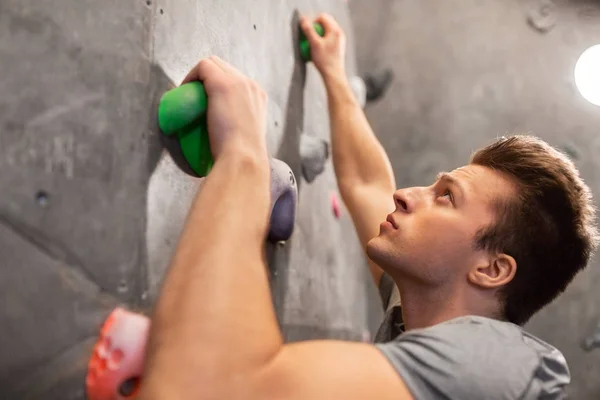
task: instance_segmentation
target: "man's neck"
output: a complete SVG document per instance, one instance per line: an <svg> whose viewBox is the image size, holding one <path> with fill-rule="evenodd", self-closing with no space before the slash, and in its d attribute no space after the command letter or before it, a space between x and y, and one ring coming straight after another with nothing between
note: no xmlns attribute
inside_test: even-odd
<svg viewBox="0 0 600 400"><path fill-rule="evenodd" d="M486 299L478 299L479 301L472 301L473 299L467 299L465 293L453 287L433 288L415 284L411 282L397 283L400 292L403 322L406 330L416 329L429 327L458 317L470 315L477 315L491 318L492 314L489 310Z"/></svg>

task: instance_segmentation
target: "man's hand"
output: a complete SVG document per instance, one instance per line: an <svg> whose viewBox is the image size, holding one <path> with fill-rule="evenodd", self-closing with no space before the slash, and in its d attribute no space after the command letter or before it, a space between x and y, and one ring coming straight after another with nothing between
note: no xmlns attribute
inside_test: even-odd
<svg viewBox="0 0 600 400"><path fill-rule="evenodd" d="M212 56L199 62L190 72L183 81L182 84L198 80L203 82L208 98L207 124L212 154L216 162L223 154L249 151L255 155L263 157L267 155L265 134L266 130L266 108L267 96L257 83L245 76L238 70L216 56Z"/></svg>
<svg viewBox="0 0 600 400"><path fill-rule="evenodd" d="M313 21L304 16L300 18L301 27L310 44L312 61L325 80L329 76L345 76L345 68L346 38L342 29L332 16L325 14L321 14L314 20L323 26L325 33L323 37L318 35L313 26Z"/></svg>

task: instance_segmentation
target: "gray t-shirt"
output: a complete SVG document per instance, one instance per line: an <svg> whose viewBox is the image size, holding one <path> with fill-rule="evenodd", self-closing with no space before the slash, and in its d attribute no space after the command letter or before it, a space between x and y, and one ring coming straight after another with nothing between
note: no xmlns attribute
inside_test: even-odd
<svg viewBox="0 0 600 400"><path fill-rule="evenodd" d="M393 293L384 289L391 279L386 275L381 290L386 312L386 319L376 338L377 346L398 372L415 400L444 399L484 399L488 400L503 399L565 399L565 386L571 381L566 360L557 349L522 330L519 326L506 322L478 316L459 317L431 327L403 332L399 303L393 304ZM392 333L400 329L400 333L391 341L381 340ZM394 320L400 314L400 321Z"/></svg>

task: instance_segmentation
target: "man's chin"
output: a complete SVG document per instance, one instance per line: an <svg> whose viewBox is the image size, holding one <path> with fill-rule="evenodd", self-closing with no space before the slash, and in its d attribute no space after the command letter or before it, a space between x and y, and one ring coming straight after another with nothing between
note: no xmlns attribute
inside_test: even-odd
<svg viewBox="0 0 600 400"><path fill-rule="evenodd" d="M390 264L393 260L392 256L393 252L390 247L390 243L384 238L378 236L368 241L365 250L369 259L380 267L386 269Z"/></svg>
<svg viewBox="0 0 600 400"><path fill-rule="evenodd" d="M366 253L369 259L370 259L375 262L378 262L375 260L379 257L376 256L379 254L377 243L378 241L378 237L376 237L367 242L366 249Z"/></svg>

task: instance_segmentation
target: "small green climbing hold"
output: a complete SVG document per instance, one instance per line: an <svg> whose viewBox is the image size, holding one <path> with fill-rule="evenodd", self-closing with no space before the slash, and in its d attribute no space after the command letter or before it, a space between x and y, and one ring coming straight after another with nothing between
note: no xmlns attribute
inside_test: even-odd
<svg viewBox="0 0 600 400"><path fill-rule="evenodd" d="M168 136L176 136L186 161L194 173L201 177L206 176L212 168L214 161L211 153L205 115L208 101L206 93L201 82L191 82L166 92L161 98L158 109L158 121L161 131Z"/></svg>
<svg viewBox="0 0 600 400"><path fill-rule="evenodd" d="M300 36L299 47L301 58L306 62L311 61L311 57L310 44L303 31L300 28ZM315 30L322 38L325 34L323 26L319 23L315 22L313 25Z"/></svg>
<svg viewBox="0 0 600 400"><path fill-rule="evenodd" d="M189 125L206 113L207 105L207 95L201 82L190 82L169 91L164 94L160 101L158 111L159 127L165 134L170 135L183 128Z"/></svg>

